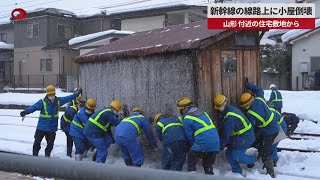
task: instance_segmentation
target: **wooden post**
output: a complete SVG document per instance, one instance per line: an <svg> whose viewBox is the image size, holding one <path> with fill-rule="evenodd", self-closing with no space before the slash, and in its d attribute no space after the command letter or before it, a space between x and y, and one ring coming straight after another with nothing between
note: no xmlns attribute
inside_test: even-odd
<svg viewBox="0 0 320 180"><path fill-rule="evenodd" d="M45 89L44 84L44 74L43 76L43 80L42 84L43 90L44 92L44 87Z"/></svg>
<svg viewBox="0 0 320 180"><path fill-rule="evenodd" d="M28 92L29 90L29 75L27 75L28 79Z"/></svg>

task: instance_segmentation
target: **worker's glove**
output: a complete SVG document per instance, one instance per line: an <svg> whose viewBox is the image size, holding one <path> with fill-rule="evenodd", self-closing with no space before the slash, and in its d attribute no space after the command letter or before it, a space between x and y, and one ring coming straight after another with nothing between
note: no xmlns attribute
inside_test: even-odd
<svg viewBox="0 0 320 180"><path fill-rule="evenodd" d="M21 111L20 114L21 117L25 117L27 114L25 111Z"/></svg>
<svg viewBox="0 0 320 180"><path fill-rule="evenodd" d="M77 95L75 96L79 96L82 92L82 88L76 88L74 91L74 93Z"/></svg>
<svg viewBox="0 0 320 180"><path fill-rule="evenodd" d="M245 77L244 82L244 84L248 83L248 79L249 78Z"/></svg>

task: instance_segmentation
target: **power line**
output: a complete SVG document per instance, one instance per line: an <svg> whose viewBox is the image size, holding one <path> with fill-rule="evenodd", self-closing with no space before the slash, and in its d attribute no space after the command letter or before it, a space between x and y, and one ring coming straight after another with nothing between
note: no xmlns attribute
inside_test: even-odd
<svg viewBox="0 0 320 180"><path fill-rule="evenodd" d="M63 0L53 0L55 1L51 1L43 3L33 5L21 7L22 8L33 7L41 5L48 4L61 1ZM2 19L6 18L10 19L12 17L9 15L10 16L6 15L4 16L0 16L0 19ZM13 11L2 11L5 13L10 13Z"/></svg>
<svg viewBox="0 0 320 180"><path fill-rule="evenodd" d="M135 0L131 1L127 1L125 2L112 4L108 6L101 6L89 7L94 9L82 11L84 9L72 9L75 11L80 11L76 13L88 12L101 9L103 10L104 9L115 7L121 6L124 5L135 4L144 2L148 1L152 1L150 0Z"/></svg>
<svg viewBox="0 0 320 180"><path fill-rule="evenodd" d="M6 7L14 5L16 5L20 4L18 5L23 4L31 2L36 1L38 0L30 0L28 1L23 2L19 3L16 3L4 5L0 6L1 7Z"/></svg>

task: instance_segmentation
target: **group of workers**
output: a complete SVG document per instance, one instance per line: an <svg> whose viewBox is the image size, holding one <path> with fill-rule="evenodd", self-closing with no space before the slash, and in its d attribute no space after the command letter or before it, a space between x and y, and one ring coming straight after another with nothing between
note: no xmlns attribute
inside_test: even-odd
<svg viewBox="0 0 320 180"><path fill-rule="evenodd" d="M201 159L205 174L213 174L213 166L217 154L226 148L225 154L233 172L243 174L239 163L246 164L248 168L252 168L257 160L255 156L246 154L247 148L256 147L267 171L271 177L275 177L274 167L279 159L277 155L277 144L282 139L279 135L287 130L286 124L281 113L282 99L280 92L276 89L275 85L271 85L272 92L269 101L264 100L264 91L245 79L244 86L255 94L245 93L241 95L240 100L245 113L228 102L228 98L221 94L214 97L214 106L220 113L224 131L219 135L217 129L209 115L196 107L194 103L187 97L181 98L176 105L181 116L173 116L157 113L154 118L158 138L162 143L162 169L181 171L188 155L188 172L195 172L197 162ZM36 103L19 114L23 117L40 109L40 115L36 131L34 136L33 155L38 156L41 142L44 136L48 142L45 151L45 156L49 158L53 147L58 124L59 110L62 105L72 102L61 118L61 129L65 132L67 139L67 155L72 157L72 145L75 144L75 159L81 161L86 155L89 149L96 148L96 154L95 162L100 163L105 163L110 145L114 142L119 146L125 165L140 167L144 161L143 149L138 137L143 131L152 149L157 150L157 141L154 137L150 125L141 108L135 107L130 115L120 120L118 114L122 107L120 100L113 100L108 107L96 111L96 102L93 98L83 102L80 96L82 89L75 89L74 94L64 97L56 97L55 87L50 85L47 89L47 95ZM111 130L111 126L115 127L113 136Z"/></svg>

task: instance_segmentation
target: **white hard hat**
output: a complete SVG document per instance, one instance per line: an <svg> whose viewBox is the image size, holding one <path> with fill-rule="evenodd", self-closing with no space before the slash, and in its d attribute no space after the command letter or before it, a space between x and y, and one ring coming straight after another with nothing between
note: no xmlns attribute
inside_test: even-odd
<svg viewBox="0 0 320 180"><path fill-rule="evenodd" d="M269 88L272 89L272 88L276 88L275 84L271 84Z"/></svg>

